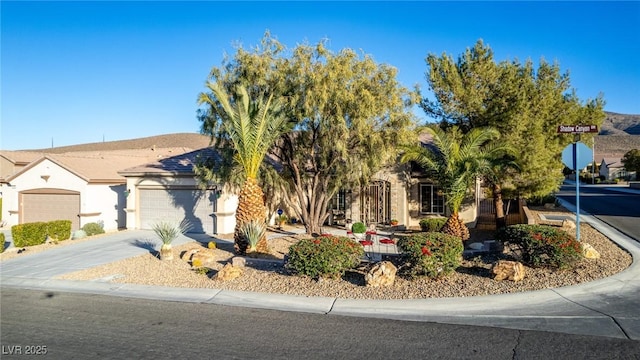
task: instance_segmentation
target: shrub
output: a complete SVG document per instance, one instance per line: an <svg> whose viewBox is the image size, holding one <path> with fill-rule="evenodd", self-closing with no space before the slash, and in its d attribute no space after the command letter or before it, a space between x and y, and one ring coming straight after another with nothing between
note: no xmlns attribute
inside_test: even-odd
<svg viewBox="0 0 640 360"><path fill-rule="evenodd" d="M365 224L361 222L357 222L352 225L352 232L355 233L365 233L367 229Z"/></svg>
<svg viewBox="0 0 640 360"><path fill-rule="evenodd" d="M362 246L348 238L344 237L330 236L321 236L313 239L304 239L293 245L289 248L288 259L286 264L286 268L297 274L309 276L314 278L321 277L338 277L343 275L346 270L354 268L359 265L364 252Z"/></svg>
<svg viewBox="0 0 640 360"><path fill-rule="evenodd" d="M72 240L79 239L81 239L87 237L87 235L85 231L80 229L73 232L72 236Z"/></svg>
<svg viewBox="0 0 640 360"><path fill-rule="evenodd" d="M181 225L169 222L161 221L152 225L152 229L164 245L170 245L180 234L185 232L184 228Z"/></svg>
<svg viewBox="0 0 640 360"><path fill-rule="evenodd" d="M421 228L421 231L426 232L438 232L443 227L447 220L447 218L443 217L434 217L432 218L425 218L421 220L420 220L419 224Z"/></svg>
<svg viewBox="0 0 640 360"><path fill-rule="evenodd" d="M256 250L257 244L260 240L266 233L266 224L263 222L255 220L251 220L241 225L240 232L242 236L247 242L249 246L247 251L252 252Z"/></svg>
<svg viewBox="0 0 640 360"><path fill-rule="evenodd" d="M519 224L509 226L498 231L497 236L498 240L517 246L521 252L522 262L529 266L536 267L542 266L547 267L566 268L571 267L582 258L581 244L569 234L558 228L547 225L535 225Z"/></svg>
<svg viewBox="0 0 640 360"><path fill-rule="evenodd" d="M71 236L71 226L72 222L69 220L57 220L55 221L51 221L47 223L47 233L52 239L60 241L69 239Z"/></svg>
<svg viewBox="0 0 640 360"><path fill-rule="evenodd" d="M100 224L93 222L92 223L88 223L83 226L82 229L86 234L87 236L91 236L105 233L104 229L103 228Z"/></svg>
<svg viewBox="0 0 640 360"><path fill-rule="evenodd" d="M554 195L552 194L547 194L549 195L539 196L534 196L530 198L527 199L527 205L532 206L542 206L547 203L556 203L556 199Z"/></svg>
<svg viewBox="0 0 640 360"><path fill-rule="evenodd" d="M462 241L457 237L438 232L426 232L400 238L398 242L398 247L400 248L409 267L408 274L411 276L426 276L432 278L442 277L451 273L461 265L462 255L464 248Z"/></svg>
<svg viewBox="0 0 640 360"><path fill-rule="evenodd" d="M0 233L0 253L4 252L5 248L5 235L4 233Z"/></svg>
<svg viewBox="0 0 640 360"><path fill-rule="evenodd" d="M22 247L38 245L46 243L47 233L47 223L43 222L35 222L31 223L20 224L12 226L11 230L12 234L13 242L16 247Z"/></svg>

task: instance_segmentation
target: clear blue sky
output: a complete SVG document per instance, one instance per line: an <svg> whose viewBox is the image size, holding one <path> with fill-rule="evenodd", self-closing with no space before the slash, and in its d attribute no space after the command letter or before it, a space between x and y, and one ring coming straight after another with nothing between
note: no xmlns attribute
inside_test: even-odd
<svg viewBox="0 0 640 360"><path fill-rule="evenodd" d="M607 103L604 110L628 114L640 114L640 2L269 2L17 2L1 1L1 99L0 150L41 148L94 142L128 139L178 132L199 132L200 124L196 118L197 94L202 91L211 67L221 65L224 54L234 54L234 43L240 43L246 48L257 45L267 29L289 48L306 41L314 44L326 37L330 49L335 52L347 47L368 53L379 63L387 63L398 68L400 81L409 88L418 83L425 91L426 54L448 54L456 58L480 38L493 49L497 61L514 59L558 61L562 71L569 71L572 86L581 100L592 99L602 92Z"/></svg>

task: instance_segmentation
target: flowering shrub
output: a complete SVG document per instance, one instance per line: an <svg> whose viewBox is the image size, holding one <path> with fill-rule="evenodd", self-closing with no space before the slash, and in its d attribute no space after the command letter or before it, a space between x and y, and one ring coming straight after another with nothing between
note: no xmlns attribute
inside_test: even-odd
<svg viewBox="0 0 640 360"><path fill-rule="evenodd" d="M547 225L535 225L520 224L509 226L500 230L497 235L498 240L507 243L515 245L521 250L522 262L529 266L538 267L542 266L562 268L567 268L571 267L582 258L581 245L577 240L563 230Z"/></svg>
<svg viewBox="0 0 640 360"><path fill-rule="evenodd" d="M358 266L364 253L362 246L348 238L335 236L322 236L312 239L304 239L293 245L289 248L288 259L286 264L286 268L297 274L309 276L314 278L319 277L338 277L343 275L346 270L354 268Z"/></svg>
<svg viewBox="0 0 640 360"><path fill-rule="evenodd" d="M437 232L428 232L424 233L420 233L399 239L397 245L401 250L409 266L409 275L414 276L427 276L433 278L444 276L451 273L461 265L462 255L464 248L462 241L457 237Z"/></svg>

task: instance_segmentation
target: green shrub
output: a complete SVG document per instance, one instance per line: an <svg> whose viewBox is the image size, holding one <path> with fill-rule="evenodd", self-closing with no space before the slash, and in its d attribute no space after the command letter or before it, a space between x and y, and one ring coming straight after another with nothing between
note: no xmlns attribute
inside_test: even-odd
<svg viewBox="0 0 640 360"><path fill-rule="evenodd" d="M43 222L36 222L32 223L19 224L12 226L11 230L12 234L13 242L16 247L22 247L38 245L42 244L46 242L47 234L47 223Z"/></svg>
<svg viewBox="0 0 640 360"><path fill-rule="evenodd" d="M240 233L247 242L249 246L247 251L252 252L256 251L257 245L261 238L265 235L266 231L266 223L256 220L252 220L245 223L240 226Z"/></svg>
<svg viewBox="0 0 640 360"><path fill-rule="evenodd" d="M4 252L5 248L5 235L4 233L0 233L0 253Z"/></svg>
<svg viewBox="0 0 640 360"><path fill-rule="evenodd" d="M365 224L361 222L357 222L352 225L352 232L355 233L365 233L367 229Z"/></svg>
<svg viewBox="0 0 640 360"><path fill-rule="evenodd" d="M556 203L556 199L554 195L552 194L547 194L549 195L539 196L534 196L530 198L527 199L527 205L530 206L542 206L547 203L551 203L555 204Z"/></svg>
<svg viewBox="0 0 640 360"><path fill-rule="evenodd" d="M321 277L338 277L343 275L346 270L354 268L360 264L364 251L361 245L346 237L328 236L322 236L312 239L304 239L293 245L289 248L288 259L286 264L286 268L299 275L306 275L314 278Z"/></svg>
<svg viewBox="0 0 640 360"><path fill-rule="evenodd" d="M85 231L81 229L74 231L72 235L72 240L81 239L87 237L87 235Z"/></svg>
<svg viewBox="0 0 640 360"><path fill-rule="evenodd" d="M434 217L432 218L425 218L421 220L420 220L419 224L421 228L421 231L426 232L438 232L443 227L447 220L447 218L443 217Z"/></svg>
<svg viewBox="0 0 640 360"><path fill-rule="evenodd" d="M438 278L450 274L461 265L462 255L464 248L462 241L457 237L438 232L426 232L405 237L398 239L398 244L409 267L407 273L411 276L426 276L432 278Z"/></svg>
<svg viewBox="0 0 640 360"><path fill-rule="evenodd" d="M69 220L57 220L55 221L51 221L47 223L47 233L52 239L60 241L69 239L71 236L71 228L72 222Z"/></svg>
<svg viewBox="0 0 640 360"><path fill-rule="evenodd" d="M582 258L581 244L569 234L558 228L547 225L535 225L519 224L509 226L498 231L497 235L497 239L505 243L513 244L519 248L521 252L522 262L533 267L546 267L567 268L571 267Z"/></svg>
<svg viewBox="0 0 640 360"><path fill-rule="evenodd" d="M102 225L98 224L99 223L91 222L93 223L88 223L83 226L82 229L88 235L86 236L91 236L105 233L105 232Z"/></svg>

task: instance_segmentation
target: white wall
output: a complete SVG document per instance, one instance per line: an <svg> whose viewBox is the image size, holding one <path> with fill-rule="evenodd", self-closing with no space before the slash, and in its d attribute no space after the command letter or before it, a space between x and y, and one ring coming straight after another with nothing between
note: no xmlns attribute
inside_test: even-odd
<svg viewBox="0 0 640 360"><path fill-rule="evenodd" d="M90 222L104 221L106 231L118 229L117 219L117 210L114 206L118 199L117 193L111 189L109 184L89 185L87 181L72 173L46 158L17 177L11 180L10 185L5 184L2 188L3 204L2 210L3 214L2 219L7 222L7 226L19 224L19 193L26 190L43 189L62 189L80 192L80 210L81 214L100 212L100 216L80 217L80 226Z"/></svg>

